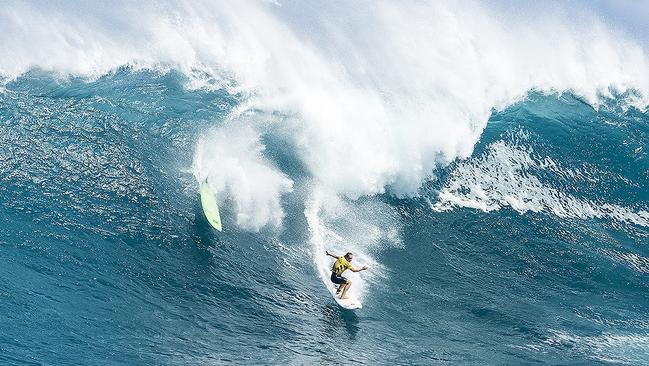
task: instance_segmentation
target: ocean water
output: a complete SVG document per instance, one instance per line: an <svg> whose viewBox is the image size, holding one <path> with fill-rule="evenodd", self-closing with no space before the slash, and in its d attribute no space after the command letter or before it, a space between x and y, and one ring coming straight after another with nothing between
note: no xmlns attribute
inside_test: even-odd
<svg viewBox="0 0 649 366"><path fill-rule="evenodd" d="M46 365L394 364L495 365L548 364L575 365L649 365L649 60L642 43L584 8L579 20L564 3L530 14L479 3L365 2L324 4L305 2L205 2L132 4L8 3L0 9L0 279L0 363ZM339 308L324 286L331 263L324 251L355 252L354 266L368 265L370 270L349 276L364 308L353 312ZM204 179L217 191L224 231L211 230L200 208L199 185Z"/></svg>

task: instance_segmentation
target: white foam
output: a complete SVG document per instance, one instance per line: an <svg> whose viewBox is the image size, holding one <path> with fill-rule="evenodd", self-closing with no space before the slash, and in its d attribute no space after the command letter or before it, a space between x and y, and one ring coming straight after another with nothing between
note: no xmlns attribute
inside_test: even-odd
<svg viewBox="0 0 649 366"><path fill-rule="evenodd" d="M531 149L522 146L509 144L501 140L490 144L482 155L458 163L451 172L448 180L438 193L437 201L430 204L431 208L436 211L450 210L454 207L465 207L479 209L487 212L509 207L521 213L529 211L536 212L546 211L560 217L581 218L600 218L605 217L628 223L649 227L649 219L645 210L635 212L629 208L618 205L577 198L559 189L542 182L534 173L535 170L548 170L557 175L571 176L579 180L580 172L562 170L551 158L534 157Z"/></svg>
<svg viewBox="0 0 649 366"><path fill-rule="evenodd" d="M595 17L581 11L578 23L564 11L535 12L531 18L502 12L471 2L398 2L381 1L332 4L285 1L277 4L250 1L128 2L106 5L91 3L7 3L0 10L0 73L11 78L35 67L59 73L95 77L123 65L161 69L178 69L190 78L189 87L218 86L249 95L248 107L297 116L302 125L292 134L302 160L319 183L351 198L381 192L388 186L399 195L412 195L437 165L469 156L487 121L492 108L503 108L533 89L558 92L570 90L596 105L599 95L610 95L610 87L623 91L633 87L644 94L636 103L646 106L649 87L649 61L641 48L618 34L611 32Z"/></svg>
<svg viewBox="0 0 649 366"><path fill-rule="evenodd" d="M233 125L209 131L199 139L194 156L193 169L194 174L199 182L207 180L213 190L220 193L220 197L225 197L224 192L235 203L236 223L244 229L257 230L267 225L276 227L280 225L284 214L281 203L281 195L292 191L293 181L272 165L263 155L264 145L260 142L258 134L251 127Z"/></svg>

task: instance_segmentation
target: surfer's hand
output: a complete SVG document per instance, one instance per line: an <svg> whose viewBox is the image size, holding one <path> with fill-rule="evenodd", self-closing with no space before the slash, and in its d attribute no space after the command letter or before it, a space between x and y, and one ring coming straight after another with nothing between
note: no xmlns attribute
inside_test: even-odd
<svg viewBox="0 0 649 366"><path fill-rule="evenodd" d="M368 268L368 266L364 266L360 269L363 270L367 270Z"/></svg>

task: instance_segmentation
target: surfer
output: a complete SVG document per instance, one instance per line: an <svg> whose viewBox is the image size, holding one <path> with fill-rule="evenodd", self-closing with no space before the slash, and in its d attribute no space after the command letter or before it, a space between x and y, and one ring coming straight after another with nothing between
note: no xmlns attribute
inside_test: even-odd
<svg viewBox="0 0 649 366"><path fill-rule="evenodd" d="M340 294L340 299L346 299L348 298L346 294L351 286L352 281L342 276L342 273L348 269L349 269L353 272L359 272L367 269L369 267L365 266L361 268L355 268L349 263L353 260L353 255L351 252L347 252L344 256L338 256L327 251L326 250L326 254L336 259L335 263L333 264L331 277L331 281L335 284L339 285L337 290L336 295Z"/></svg>

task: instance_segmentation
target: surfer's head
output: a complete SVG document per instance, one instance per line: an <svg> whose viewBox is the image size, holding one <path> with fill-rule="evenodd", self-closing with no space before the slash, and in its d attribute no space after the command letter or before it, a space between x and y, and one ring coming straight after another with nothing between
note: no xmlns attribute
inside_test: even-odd
<svg viewBox="0 0 649 366"><path fill-rule="evenodd" d="M347 261L351 261L353 258L353 254L351 252L347 252L344 256Z"/></svg>

